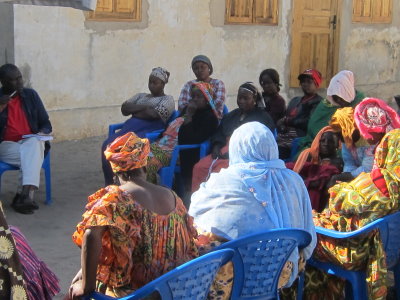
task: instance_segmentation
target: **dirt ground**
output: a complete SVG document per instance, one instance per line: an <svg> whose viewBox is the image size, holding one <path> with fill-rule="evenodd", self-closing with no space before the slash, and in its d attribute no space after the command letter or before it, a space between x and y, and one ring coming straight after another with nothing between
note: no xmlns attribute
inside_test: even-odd
<svg viewBox="0 0 400 300"><path fill-rule="evenodd" d="M19 227L27 238L38 257L45 262L60 280L61 292L55 299L62 299L67 291L71 280L80 266L80 252L78 247L72 242L71 237L76 225L81 218L88 195L94 192L104 184L101 170L100 153L100 146L105 137L96 137L88 139L75 141L53 142L51 150L52 192L53 205L48 206L44 205L45 195L44 172L42 171L40 191L36 195L36 199L40 206L39 210L32 215L23 215L15 213L9 206L16 191L17 172L5 172L2 177L2 187L0 196L5 210L8 224Z"/></svg>

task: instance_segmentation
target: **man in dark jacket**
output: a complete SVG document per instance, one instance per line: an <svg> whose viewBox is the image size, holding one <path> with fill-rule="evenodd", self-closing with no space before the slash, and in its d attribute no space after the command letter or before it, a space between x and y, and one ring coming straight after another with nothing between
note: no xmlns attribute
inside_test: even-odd
<svg viewBox="0 0 400 300"><path fill-rule="evenodd" d="M6 64L0 67L0 81L2 86L0 90L0 161L5 162L20 168L22 177L22 184L13 200L12 206L18 213L30 214L39 207L33 199L34 193L38 188L40 180L40 170L43 162L45 145L43 140L43 136L51 134L52 128L48 115L40 98L35 90L23 87L23 82L21 73L15 65L11 64ZM42 137L24 137L24 136L30 134L42 135Z"/></svg>

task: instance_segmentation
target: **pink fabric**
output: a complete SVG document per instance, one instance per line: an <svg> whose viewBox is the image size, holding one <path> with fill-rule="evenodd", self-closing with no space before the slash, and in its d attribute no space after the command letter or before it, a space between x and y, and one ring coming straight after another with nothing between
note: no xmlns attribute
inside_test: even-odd
<svg viewBox="0 0 400 300"><path fill-rule="evenodd" d="M327 99L333 106L339 106L335 101L334 103L332 96L336 95L340 97L344 100L349 103L353 102L355 97L354 76L352 72L347 70L343 70L336 74L331 80L328 87L327 92Z"/></svg>
<svg viewBox="0 0 400 300"><path fill-rule="evenodd" d="M229 165L229 159L218 159L212 166L213 160L211 154L201 159L198 163L196 163L193 169L192 184L192 193L198 190L200 186L200 184L207 181L209 173L217 173L223 168L227 168ZM221 154L227 153L229 149L228 142L221 150ZM210 171L211 164L212 167Z"/></svg>
<svg viewBox="0 0 400 300"><path fill-rule="evenodd" d="M396 111L386 104L386 102L380 99L374 98L366 98L357 105L355 109L354 116L356 124L359 129L362 136L366 139L372 139L371 132L380 133L386 133L396 128L400 128L400 119Z"/></svg>

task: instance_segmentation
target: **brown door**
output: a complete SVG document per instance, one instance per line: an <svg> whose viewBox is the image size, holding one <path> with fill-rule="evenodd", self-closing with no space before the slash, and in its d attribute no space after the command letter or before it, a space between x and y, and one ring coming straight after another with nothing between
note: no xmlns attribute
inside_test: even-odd
<svg viewBox="0 0 400 300"><path fill-rule="evenodd" d="M339 17L338 13L341 0L293 0L293 11L292 34L290 82L290 87L298 87L299 83L297 77L303 71L309 68L313 68L320 71L324 79L322 87L326 87L333 75L337 72L338 50Z"/></svg>

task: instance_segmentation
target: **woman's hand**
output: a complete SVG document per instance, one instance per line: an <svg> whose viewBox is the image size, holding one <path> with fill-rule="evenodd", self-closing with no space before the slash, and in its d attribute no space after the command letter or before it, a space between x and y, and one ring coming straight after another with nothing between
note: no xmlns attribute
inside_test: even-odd
<svg viewBox="0 0 400 300"><path fill-rule="evenodd" d="M214 145L216 146L213 146L211 153L212 158L214 159L218 158L222 156L221 151L221 149L219 145Z"/></svg>
<svg viewBox="0 0 400 300"><path fill-rule="evenodd" d="M277 121L277 129L279 133L285 133L287 131L286 122L286 117L283 118Z"/></svg>
<svg viewBox="0 0 400 300"><path fill-rule="evenodd" d="M73 279L71 283L71 286L76 282L80 280L82 280L82 269L80 269L77 273Z"/></svg>
<svg viewBox="0 0 400 300"><path fill-rule="evenodd" d="M186 115L191 116L192 116L196 113L197 109L197 105L194 103L196 102L190 101L187 106Z"/></svg>
<svg viewBox="0 0 400 300"><path fill-rule="evenodd" d="M343 182L348 182L354 179L354 178L350 172L343 172L343 173L332 176L332 177L328 183L327 186L327 188L329 188L336 184Z"/></svg>
<svg viewBox="0 0 400 300"><path fill-rule="evenodd" d="M69 299L72 300L80 300L85 294L81 279L70 286L69 293Z"/></svg>

